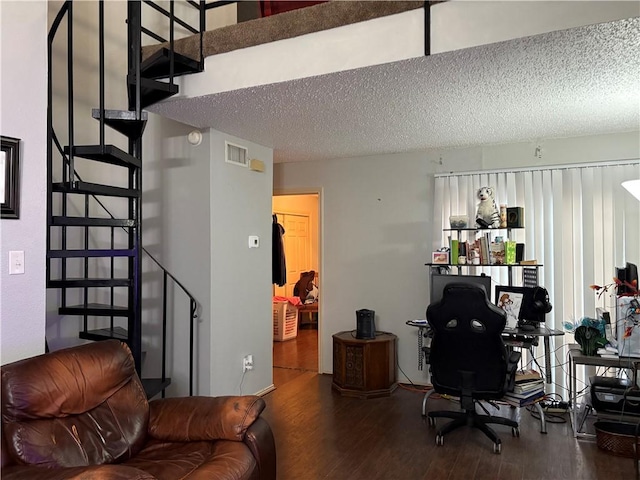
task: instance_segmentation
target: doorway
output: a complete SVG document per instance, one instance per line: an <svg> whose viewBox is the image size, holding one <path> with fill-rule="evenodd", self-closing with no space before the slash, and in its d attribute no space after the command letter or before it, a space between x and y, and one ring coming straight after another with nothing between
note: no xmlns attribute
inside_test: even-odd
<svg viewBox="0 0 640 480"><path fill-rule="evenodd" d="M281 287L273 285L273 296L293 297L293 289L302 272L316 271L315 284L318 288L318 299L322 294L320 279L319 227L320 223L319 193L305 193L303 194L274 194L272 201L272 212L286 231L283 236L287 276L285 285ZM297 336L286 341L273 341L273 382L275 387L280 387L287 382L306 372L319 372L319 336L321 314L319 307L317 312L298 312Z"/></svg>

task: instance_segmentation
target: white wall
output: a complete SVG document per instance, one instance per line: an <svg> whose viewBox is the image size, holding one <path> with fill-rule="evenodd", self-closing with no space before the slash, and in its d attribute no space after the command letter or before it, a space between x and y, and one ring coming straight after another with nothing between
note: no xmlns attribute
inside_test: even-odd
<svg viewBox="0 0 640 480"><path fill-rule="evenodd" d="M331 335L340 331L354 329L356 322L355 310L364 308L376 310L376 329L398 334L400 363L405 372L415 368L415 334L404 325L406 320L424 317L427 302L426 291L428 272L424 264L430 245L431 202L433 181L430 175L433 167L423 153L404 154L336 160L319 163L307 162L275 165L274 189L279 190L302 188L322 189L321 206L321 257L322 293L320 297L322 316L320 335L322 364L318 367L322 373L332 373L332 350ZM418 381L418 377L414 374L411 380Z"/></svg>
<svg viewBox="0 0 640 480"><path fill-rule="evenodd" d="M210 388L210 356L209 339L211 322L210 235L210 174L209 135L204 135L201 145L195 146L188 143L187 134L193 129L182 124L151 114L143 139L143 246L176 277L199 303L199 314L194 324L196 356L195 372L196 393L207 394ZM168 330L169 346L168 353L170 360L172 384L167 393L171 395L187 394L189 390L189 298L169 280L171 314ZM143 343L155 342L153 332L160 331L162 279L161 272L145 254L143 266L144 276L143 289ZM149 373L160 364L159 349L150 347L142 370Z"/></svg>
<svg viewBox="0 0 640 480"><path fill-rule="evenodd" d="M424 13L421 8L397 14L277 41L207 57L205 61L205 72L199 75L186 76L180 79L182 95L189 98L254 86L308 77L417 57L424 54ZM246 74L250 66L251 74ZM226 72L222 76L217 72Z"/></svg>
<svg viewBox="0 0 640 480"><path fill-rule="evenodd" d="M638 16L640 12L640 8L637 2L604 0L605 1L517 1L455 0L437 4L432 9L431 50L433 54L519 38L555 31ZM454 24L458 28L450 28Z"/></svg>
<svg viewBox="0 0 640 480"><path fill-rule="evenodd" d="M193 128L152 114L144 139L143 243L180 281L196 298L200 306L195 332L197 354L197 395L222 395L261 392L272 386L271 230L272 150L212 130L203 132L203 142L197 146L190 145L185 137ZM178 315L168 334L173 342L170 349L173 383L169 390L170 396L188 393L188 305L182 301L173 311ZM266 172L260 173L224 161L225 140L249 148L249 157L263 160ZM155 308L150 296L160 288L153 266L146 261L145 326L150 329L157 317L152 314ZM255 367L242 378L242 356L253 354ZM248 235L259 235L260 248L248 249Z"/></svg>
<svg viewBox="0 0 640 480"><path fill-rule="evenodd" d="M537 165L543 162L548 165L635 158L640 158L640 132L550 140L541 141L543 159L534 157L536 143L454 149L317 162L276 164L274 168L274 190L314 188L323 190L321 211L322 233L321 244L323 293L321 297L323 317L321 336L322 361L320 372L332 373L332 333L355 328L355 310L367 307L376 311L376 328L398 335L398 351L399 367L416 383L427 382L427 372L417 370L417 330L405 326L405 321L424 317L428 302L428 268L424 265L432 252L433 172L469 171Z"/></svg>
<svg viewBox="0 0 640 480"><path fill-rule="evenodd" d="M211 394L252 393L265 390L272 385L272 296L271 238L272 228L271 199L273 184L273 153L271 149L211 130L210 210L211 264ZM224 161L225 140L248 148L249 157L261 160L265 165L265 172L256 172ZM242 357L252 353L254 360L254 369L242 377ZM248 248L249 235L258 235L260 240L259 248Z"/></svg>
<svg viewBox="0 0 640 480"><path fill-rule="evenodd" d="M21 139L19 219L0 219L0 363L3 364L45 352L45 288L46 160L47 56L47 3L43 1L22 2L18 1L1 1L0 6L0 57L2 61L0 84L0 134ZM25 252L25 275L8 275L8 251L21 250Z"/></svg>

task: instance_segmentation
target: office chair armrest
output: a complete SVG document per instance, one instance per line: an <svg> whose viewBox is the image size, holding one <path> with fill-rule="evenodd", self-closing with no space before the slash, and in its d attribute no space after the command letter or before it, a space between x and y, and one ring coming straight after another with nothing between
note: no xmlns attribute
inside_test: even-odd
<svg viewBox="0 0 640 480"><path fill-rule="evenodd" d="M509 373L513 373L516 369L519 362L521 358L521 352L517 351L512 351L507 362L507 368Z"/></svg>
<svg viewBox="0 0 640 480"><path fill-rule="evenodd" d="M512 351L507 361L507 369L505 381L505 391L510 392L514 390L515 382L515 373L517 369L521 356L521 352L517 351Z"/></svg>

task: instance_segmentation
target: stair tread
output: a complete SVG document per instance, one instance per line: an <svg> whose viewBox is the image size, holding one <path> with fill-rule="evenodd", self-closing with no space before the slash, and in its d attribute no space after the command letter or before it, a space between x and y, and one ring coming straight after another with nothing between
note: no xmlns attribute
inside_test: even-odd
<svg viewBox="0 0 640 480"><path fill-rule="evenodd" d="M141 119L136 119L136 111L124 110L108 110L104 109L104 118L105 124L131 139L137 139L141 137L145 128L148 119L148 115L146 111L141 112ZM92 109L92 118L100 120L100 109Z"/></svg>
<svg viewBox="0 0 640 480"><path fill-rule="evenodd" d="M177 94L179 90L177 84L163 82L148 78L140 78L141 84L141 109ZM132 75L128 75L127 80L129 96L129 103L131 108L135 108L135 87L136 89L135 79Z"/></svg>
<svg viewBox="0 0 640 480"><path fill-rule="evenodd" d="M84 315L82 314L97 316L111 316L128 317L133 315L133 311L127 307L96 303L90 303L86 305L71 305L59 308L59 313L63 315Z"/></svg>
<svg viewBox="0 0 640 480"><path fill-rule="evenodd" d="M142 119L136 119L136 112L132 110L127 110L105 109L105 120L109 119L110 120L137 121L144 121L148 120L148 113L145 111L141 112ZM100 118L100 109L95 107L92 111L92 117L98 119Z"/></svg>
<svg viewBox="0 0 640 480"><path fill-rule="evenodd" d="M80 338L97 341L107 339L118 339L122 341L128 341L128 332L125 328L121 327L116 327L112 328L107 328L97 329L82 331L79 333Z"/></svg>
<svg viewBox="0 0 640 480"><path fill-rule="evenodd" d="M46 253L48 258L75 258L104 257L108 258L117 257L131 257L135 255L135 250L131 249L69 249L65 250L50 250Z"/></svg>
<svg viewBox="0 0 640 480"><path fill-rule="evenodd" d="M72 150L74 156L93 160L120 166L141 168L141 160L113 145L108 144L103 146L99 145L75 145ZM65 154L69 154L71 149L65 145L64 150Z"/></svg>
<svg viewBox="0 0 640 480"><path fill-rule="evenodd" d="M150 399L156 395L160 393L165 389L171 384L171 378L164 378L166 379L158 378L142 378L141 380L148 399Z"/></svg>
<svg viewBox="0 0 640 480"><path fill-rule="evenodd" d="M121 197L140 197L140 192L136 190L93 183L79 181L75 181L70 184L61 182L52 184L52 191L66 193L89 194L99 195Z"/></svg>
<svg viewBox="0 0 640 480"><path fill-rule="evenodd" d="M170 49L163 47L155 52L141 63L141 72L144 77L153 79L169 77ZM188 74L197 73L203 71L203 69L200 62L184 55L174 52L174 76L180 76Z"/></svg>
<svg viewBox="0 0 640 480"><path fill-rule="evenodd" d="M51 225L56 226L93 226L116 227L131 227L135 226L135 220L131 219L117 219L93 217L74 217L54 216L52 219Z"/></svg>
<svg viewBox="0 0 640 480"><path fill-rule="evenodd" d="M128 278L68 278L64 279L50 280L48 284L49 288L74 288L85 287L122 286L126 287L131 286L132 280Z"/></svg>

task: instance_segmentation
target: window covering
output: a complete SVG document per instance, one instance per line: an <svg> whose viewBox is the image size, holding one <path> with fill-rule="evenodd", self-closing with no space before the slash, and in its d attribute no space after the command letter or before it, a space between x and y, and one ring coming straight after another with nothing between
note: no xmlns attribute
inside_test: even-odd
<svg viewBox="0 0 640 480"><path fill-rule="evenodd" d="M640 160L625 161L498 171L442 174L435 175L434 228L433 250L447 244L447 237L453 232L443 232L442 228L449 228L449 215L468 215L473 227L478 200L474 194L482 186L494 186L496 205L505 204L510 207L524 207L524 230L512 230L512 240L525 243L525 259L534 259L543 265L539 272L539 284L547 287L554 310L546 316L547 327L562 329L565 322L572 322L586 316L594 318L596 307L604 307L615 316L615 299L606 295L599 299L589 285L611 283L617 267L624 266L625 262L640 264L640 203L620 185L623 181L640 178ZM568 349L566 345L574 342L573 335L569 334L562 337L551 337L553 377L560 390L567 387L566 361ZM507 268L487 268L475 267L474 275L483 272L491 276L494 284L508 284ZM514 268L514 284L521 284L521 273ZM507 231L498 233L506 237Z"/></svg>

